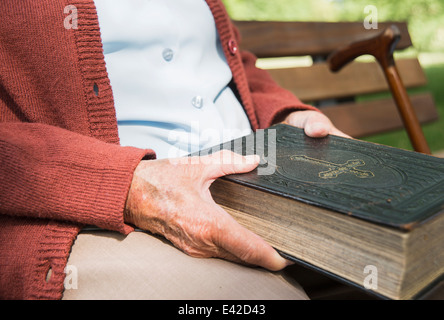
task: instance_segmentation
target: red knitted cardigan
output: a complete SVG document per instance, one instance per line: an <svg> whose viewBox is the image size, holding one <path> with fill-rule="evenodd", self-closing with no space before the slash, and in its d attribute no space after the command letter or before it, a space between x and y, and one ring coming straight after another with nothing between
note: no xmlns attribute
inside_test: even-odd
<svg viewBox="0 0 444 320"><path fill-rule="evenodd" d="M112 92L105 65L97 16L93 0L39 0L37 5L34 0L0 0L0 12L4 13L0 22L0 282L0 299L59 299L63 296L64 269L74 240L84 225L92 225L126 234L134 229L123 222L123 210L133 171L141 159L155 159L154 151L120 146ZM220 0L206 0L213 14L238 92L253 129L266 127L293 110L313 108L304 104L289 92L279 88L265 71L255 68L255 57L250 53L232 50L239 38ZM78 16L78 29L65 28L64 22L68 15L64 10L68 5L75 6Z"/></svg>

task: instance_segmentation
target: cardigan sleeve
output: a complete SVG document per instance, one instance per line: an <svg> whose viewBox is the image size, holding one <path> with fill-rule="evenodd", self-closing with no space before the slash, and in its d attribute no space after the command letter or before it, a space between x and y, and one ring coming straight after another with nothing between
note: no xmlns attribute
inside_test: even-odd
<svg viewBox="0 0 444 320"><path fill-rule="evenodd" d="M241 56L249 87L253 104L260 128L266 128L285 119L286 116L292 112L299 110L312 110L319 111L319 109L304 103L292 93L278 85L267 71L256 67L257 57L249 51L241 50ZM233 31L239 44L242 49L241 41L242 41L239 30L232 23Z"/></svg>
<svg viewBox="0 0 444 320"><path fill-rule="evenodd" d="M87 225L92 225L126 234L134 229L127 225L123 222L123 211L135 167L143 158L150 159L156 158L153 151L121 146L108 143L54 126L34 123L5 122L0 124L0 214L67 221Z"/></svg>

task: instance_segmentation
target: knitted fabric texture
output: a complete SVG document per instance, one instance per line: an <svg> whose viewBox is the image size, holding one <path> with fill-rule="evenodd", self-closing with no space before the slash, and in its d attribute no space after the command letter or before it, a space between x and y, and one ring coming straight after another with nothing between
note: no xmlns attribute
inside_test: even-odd
<svg viewBox="0 0 444 320"><path fill-rule="evenodd" d="M123 212L134 169L142 159L155 159L155 151L120 146L112 91L106 70L97 15L93 0L40 0L37 6L33 0L1 0L0 12L7 12L0 21L0 160L1 166L0 179L0 299L60 299L63 295L66 264L73 241L84 225L94 225L126 235L134 229L123 222ZM290 93L277 86L266 72L255 67L255 56L246 52L231 53L227 45L230 41L241 41L220 0L206 0L214 17L239 96L254 129L265 128L290 111L315 108L304 104ZM65 12L65 8L76 8L77 28L67 28L65 22L74 11Z"/></svg>

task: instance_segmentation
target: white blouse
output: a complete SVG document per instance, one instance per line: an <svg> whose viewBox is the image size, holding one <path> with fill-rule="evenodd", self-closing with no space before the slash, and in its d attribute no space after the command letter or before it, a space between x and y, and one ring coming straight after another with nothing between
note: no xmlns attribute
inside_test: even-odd
<svg viewBox="0 0 444 320"><path fill-rule="evenodd" d="M106 65L113 91L121 145L153 149L159 158L168 158L182 156L251 133L250 123L240 103L228 85L233 77L224 55L211 11L204 0L95 0L100 25Z"/></svg>

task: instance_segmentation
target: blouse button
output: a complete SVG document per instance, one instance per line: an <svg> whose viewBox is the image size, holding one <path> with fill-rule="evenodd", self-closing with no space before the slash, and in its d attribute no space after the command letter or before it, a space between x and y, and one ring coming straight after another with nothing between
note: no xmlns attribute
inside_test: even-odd
<svg viewBox="0 0 444 320"><path fill-rule="evenodd" d="M173 59L174 55L174 53L172 49L168 48L167 47L164 51L163 49L162 55L165 61L169 62Z"/></svg>
<svg viewBox="0 0 444 320"><path fill-rule="evenodd" d="M233 39L232 39L228 41L228 48L231 54L234 55L237 53L238 49L238 47L236 41Z"/></svg>
<svg viewBox="0 0 444 320"><path fill-rule="evenodd" d="M192 104L195 108L200 109L203 107L203 98L200 96L195 96L192 100Z"/></svg>

